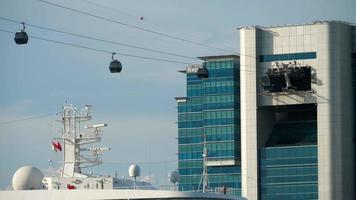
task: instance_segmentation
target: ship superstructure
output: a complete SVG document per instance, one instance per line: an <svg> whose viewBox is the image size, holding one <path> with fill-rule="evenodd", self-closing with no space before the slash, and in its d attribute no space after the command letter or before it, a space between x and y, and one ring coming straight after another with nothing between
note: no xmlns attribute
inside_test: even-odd
<svg viewBox="0 0 356 200"><path fill-rule="evenodd" d="M117 176L96 176L84 173L82 169L102 164L102 153L111 149L108 147L92 147L92 145L101 141L103 135L101 129L107 126L106 123L82 126L92 119L90 112L91 108L88 104L81 110L71 105L65 105L60 115L59 121L63 124L58 138L53 138L52 143L52 149L57 153L61 153L63 157L60 169L56 175L49 177L44 177L40 170L32 166L25 166L18 169L13 177L13 191L0 191L0 199L10 199L14 200L21 199L47 199L104 199L205 199L216 200L220 199L239 200L245 200L245 198L227 195L197 192L184 192L164 190L157 190L151 184L144 182L136 181L136 177L140 175L140 168L136 165L131 165L129 169L129 175L135 180L117 178ZM175 191L175 184L178 180L178 172L174 171L169 175Z"/></svg>
<svg viewBox="0 0 356 200"><path fill-rule="evenodd" d="M48 177L44 178L44 184L47 189L112 189L114 186L114 177L95 177L89 174L82 173L82 169L102 164L102 152L110 150L110 147L88 147L92 144L100 142L102 138L102 133L101 128L106 127L106 123L101 124L87 125L82 130L82 124L91 120L92 119L91 112L91 105L85 105L84 109L79 109L71 105L65 105L59 119L63 126L58 138L53 138L52 147L55 151L63 153L63 157L62 166L58 177Z"/></svg>

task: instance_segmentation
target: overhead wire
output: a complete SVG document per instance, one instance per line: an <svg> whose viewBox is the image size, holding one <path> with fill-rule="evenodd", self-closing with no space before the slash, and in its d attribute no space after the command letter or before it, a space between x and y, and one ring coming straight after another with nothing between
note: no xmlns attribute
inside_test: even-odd
<svg viewBox="0 0 356 200"><path fill-rule="evenodd" d="M134 29L146 32L157 35L176 40L201 46L211 48L222 51L231 53L236 54L236 52L231 50L228 50L210 45L204 43L198 42L175 36L166 33L160 32L146 28L144 28L134 25L130 24L120 21L104 17L87 12L78 9L72 8L59 4L44 0L37 0L40 2L59 8L73 12L83 15L89 16L95 18L105 21L117 24L128 27Z"/></svg>
<svg viewBox="0 0 356 200"><path fill-rule="evenodd" d="M124 43L107 40L94 37L81 34L74 33L60 30L47 27L39 25L29 23L25 23L25 25L28 26L44 30L60 33L77 37L91 40L96 41L102 42L110 44L114 44L143 50L148 51L164 54L169 55L185 58L194 59L194 60L198 60L198 58L184 55L174 53L165 51L152 49L138 46L128 44ZM6 21L14 23L20 24L24 23L24 22L0 16L0 19ZM249 57L253 57L251 56L246 56Z"/></svg>
<svg viewBox="0 0 356 200"><path fill-rule="evenodd" d="M194 63L189 63L187 62L174 60L157 58L152 57L135 55L131 54L119 53L112 51L86 46L73 43L69 42L65 42L51 39L45 38L39 36L33 35L28 35L32 38L44 41L58 44L75 47L88 50L104 53L110 54L114 53L118 55L136 58L150 60L165 62L175 63L180 64L190 65L194 65ZM3 29L0 28L0 32L2 32L10 34L16 34L14 33L16 32ZM239 71L254 72L254 70L253 70L241 70ZM243 66L250 67L255 67L253 66L245 65Z"/></svg>
<svg viewBox="0 0 356 200"><path fill-rule="evenodd" d="M125 26L143 31L149 32L155 34L178 40L185 42L191 43L197 45L224 51L227 52L235 54L239 54L241 56L242 54L238 51L228 50L213 46L203 43L197 42L179 37L170 35L170 34L160 32L144 28L126 23L116 20L108 18L93 14L83 11L77 9L71 8L58 4L44 0L36 0L43 3L57 7L74 12L84 15L90 16L96 18L113 23L119 24ZM246 55L242 55L247 57L255 58L257 57ZM85 0L85 1L90 2L90 1Z"/></svg>
<svg viewBox="0 0 356 200"><path fill-rule="evenodd" d="M117 9L111 8L107 6L105 6L89 0L81 0L83 1L96 6L100 8L110 10L116 12L123 13L131 17L135 17L136 19L136 16L119 10ZM225 52L231 52L235 54L242 55L247 57L256 58L256 57L248 55L241 54L241 52L239 51L228 50ZM54 6L55 3L49 2L50 1L41 0L37 0L44 3L48 3ZM211 46L209 45L206 46L207 45L203 43L199 43L205 45L206 48L207 47L211 48ZM57 5L65 7L65 6L57 4L55 5ZM225 49L219 48L217 49L221 50L223 50ZM213 48L215 48L214 45ZM193 40L192 42L194 42Z"/></svg>
<svg viewBox="0 0 356 200"><path fill-rule="evenodd" d="M83 38L102 42L119 45L125 46L127 47L139 49L163 54L175 56L184 58L193 59L197 60L197 58L189 56L174 53L165 51L152 49L133 45L112 41L107 40L93 37L81 34L73 33L56 29L46 27L38 25L32 24L27 24L26 22L26 24L35 28L51 31L60 33L74 36ZM44 3L47 3L54 6L58 6L64 9L68 9L73 11L74 12L79 11L77 12L82 12L82 11L70 8L57 4L43 0L37 0ZM254 59L257 57L244 54L241 54L240 51L235 51L237 52L229 51L240 56L244 56L254 58ZM7 18L4 17L0 17L0 19L13 22L16 23L22 23L22 22ZM119 22L117 21L106 18L101 19L103 20L107 20L105 19L111 20L111 22ZM84 12L85 14L92 15L96 17L101 17L99 16ZM245 65L244 66L250 67L254 67L256 66L251 66ZM205 45L206 44L200 43L201 44ZM139 28L141 27L136 27Z"/></svg>
<svg viewBox="0 0 356 200"><path fill-rule="evenodd" d="M125 12L122 11L108 6L103 5L93 1L87 0L80 0L88 4L94 5L95 6L99 8L108 10L122 14L132 18L136 18L134 19L138 18L138 16ZM142 15L141 17L143 17Z"/></svg>
<svg viewBox="0 0 356 200"><path fill-rule="evenodd" d="M110 44L115 44L129 47L148 51L164 54L180 57L185 58L194 59L198 59L198 58L187 56L169 52L158 50L151 49L143 47L128 44L112 41L107 40L94 37L81 34L74 33L60 30L47 27L39 25L27 23L25 23L26 25L32 27L40 29L69 35L81 38L83 38L96 41L103 42ZM31 37L36 39L54 43L76 47L105 53L113 53L113 52L106 50L76 44L72 43L55 40L46 38L38 37L40 36L31 35ZM167 62L175 63L192 65L194 63L191 63L179 61L167 59L155 58L145 56L131 55L133 54L115 53L116 54L124 56L125 56L138 58L152 60ZM14 23L21 24L25 22L23 22L12 19L0 16L0 19L6 21ZM3 30L0 31L10 33L16 33L11 31L1 29ZM240 70L243 71L252 72L254 71L248 70ZM243 66L250 67L255 67L253 66L245 65ZM257 58L251 56L246 55L244 55L248 57Z"/></svg>
<svg viewBox="0 0 356 200"><path fill-rule="evenodd" d="M135 164L143 164L141 165L150 164L161 164L174 163L178 163L178 161L176 160L167 160L163 161L155 161L139 162ZM109 161L105 161L105 164L123 164L121 165L126 164L132 164L132 162L123 162Z"/></svg>
<svg viewBox="0 0 356 200"><path fill-rule="evenodd" d="M125 12L116 8L115 8L98 3L96 1L88 0L81 0L81 1L96 7L100 9L107 10L108 10L116 14L120 14L129 17L138 21L146 23L165 30L169 30L168 28L160 24L154 23L153 21L145 19L143 19L143 16L140 16ZM201 38L199 38L190 34L186 35L185 33L183 36L183 38L190 38L193 40L201 40ZM219 44L219 46L222 45L226 48L233 51L235 50L232 50L236 47L233 47L224 43L225 44ZM177 32L176 33L177 35Z"/></svg>
<svg viewBox="0 0 356 200"><path fill-rule="evenodd" d="M31 120L36 119L48 117L57 114L55 113L51 113L49 114L45 114L39 115L23 118L16 119L7 121L0 122L0 126L3 125L5 125L15 123Z"/></svg>
<svg viewBox="0 0 356 200"><path fill-rule="evenodd" d="M98 3L94 2L90 0L81 0L83 1L90 4L94 5L100 8L110 10L115 12L122 13L131 17L136 18L137 16L121 11L117 9L112 8ZM242 55L247 57L256 58L256 57L248 55L242 54L241 53L238 49L237 51L233 51L235 54ZM159 25L154 24L153 25L157 26ZM165 27L160 26L159 27L163 28Z"/></svg>
<svg viewBox="0 0 356 200"><path fill-rule="evenodd" d="M25 23L27 27L28 26L40 29L59 33L73 36L77 37L91 40L95 41L104 42L104 43L118 45L142 50L147 51L163 54L179 57L184 58L198 60L198 58L169 52L165 51L152 49L138 46L120 42L112 41L107 40L90 36L60 30L47 27L33 24L29 23ZM0 19L6 21L21 24L22 22L13 19L7 18L0 16Z"/></svg>
<svg viewBox="0 0 356 200"><path fill-rule="evenodd" d="M91 47L77 44L69 42L65 42L51 39L41 37L34 35L29 35L29 37L40 40L53 43L69 46L90 50L98 52L111 54L114 53L118 55L130 57L143 59L150 60L166 62L182 64L192 65L195 63L190 63L181 61L166 59L156 58L152 57L135 55L131 54L119 53L107 50ZM3 32L11 34L15 34L15 32L7 30L1 29L0 30L2 32Z"/></svg>

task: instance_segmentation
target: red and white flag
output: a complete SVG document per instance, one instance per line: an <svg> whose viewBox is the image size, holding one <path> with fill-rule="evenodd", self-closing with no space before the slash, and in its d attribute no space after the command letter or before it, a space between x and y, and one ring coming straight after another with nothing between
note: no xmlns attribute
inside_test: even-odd
<svg viewBox="0 0 356 200"><path fill-rule="evenodd" d="M52 149L57 152L60 151L62 151L62 148L60 143L59 142L55 143L57 142L52 142Z"/></svg>

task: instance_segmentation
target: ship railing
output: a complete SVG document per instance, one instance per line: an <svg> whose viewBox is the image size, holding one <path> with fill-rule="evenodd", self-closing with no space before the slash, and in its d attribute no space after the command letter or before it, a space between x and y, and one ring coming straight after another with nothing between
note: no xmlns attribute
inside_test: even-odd
<svg viewBox="0 0 356 200"><path fill-rule="evenodd" d="M179 188L178 185L162 185L158 187L156 187L151 185L145 186L140 186L136 185L138 186L126 186L114 187L114 189L127 189L146 190L156 190L175 191L194 192L204 192L200 189L201 190L196 189L190 190L184 190L183 188ZM235 194L240 191L238 189L226 187L227 188L221 187L217 187L213 188L210 188L205 190L206 193L222 194L235 195Z"/></svg>
<svg viewBox="0 0 356 200"><path fill-rule="evenodd" d="M222 194L234 195L239 194L240 194L240 190L235 188L227 187L221 186L223 187L217 187L205 189L206 194L207 193ZM182 187L180 188L177 187L179 191L194 192L203 192L202 188L198 189L193 188L192 190L187 190Z"/></svg>
<svg viewBox="0 0 356 200"><path fill-rule="evenodd" d="M129 189L144 190L158 190L158 189L151 185L145 186L141 186L135 185L137 186L114 186L113 189Z"/></svg>

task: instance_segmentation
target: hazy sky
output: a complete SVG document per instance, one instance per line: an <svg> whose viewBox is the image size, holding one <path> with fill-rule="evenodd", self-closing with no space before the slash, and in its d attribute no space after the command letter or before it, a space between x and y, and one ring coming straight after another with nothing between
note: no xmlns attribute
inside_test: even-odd
<svg viewBox="0 0 356 200"><path fill-rule="evenodd" d="M141 165L142 171L141 179L147 176L151 167L154 184L166 184L166 174L177 167L177 116L175 96L185 96L185 76L177 71L188 65L146 60L122 56L115 56L123 63L123 71L119 74L110 74L108 68L112 55L37 40L30 37L28 45L16 45L11 34L0 32L0 158L0 188L5 188L11 184L11 178L16 169L24 165L33 165L45 171L50 169L48 159L59 160L59 155L51 151L50 142L52 137L56 137L61 124L55 122L56 115L13 123L3 123L8 121L59 112L67 99L74 105L81 107L85 104L93 105L94 122L104 122L108 123L101 146L109 146L113 149L103 156L105 164L92 170L102 174L113 174L116 170L120 176L127 176L127 169L130 163L137 163ZM73 8L122 22L229 50L239 51L239 34L235 27L250 25L268 25L309 23L318 20L342 20L356 23L356 0L268 0L144 0L78 0L68 1L48 0ZM95 37L195 57L199 56L229 54L225 51L195 45L155 35L53 7L35 0L0 0L0 17L5 17L24 22ZM126 47L101 43L28 27L26 28L27 33L51 39L74 43L115 52L195 63L200 61L152 53ZM22 29L21 25L0 20L0 29L15 31ZM91 2L104 6L99 7Z"/></svg>

